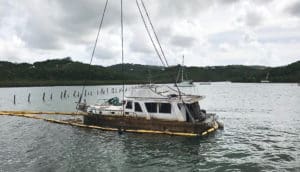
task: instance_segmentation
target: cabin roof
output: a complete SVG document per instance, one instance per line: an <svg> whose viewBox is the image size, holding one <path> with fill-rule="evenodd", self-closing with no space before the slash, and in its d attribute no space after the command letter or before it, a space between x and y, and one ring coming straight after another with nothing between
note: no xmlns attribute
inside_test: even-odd
<svg viewBox="0 0 300 172"><path fill-rule="evenodd" d="M192 103L200 100L204 98L204 96L186 94L180 91L180 92L174 88L164 85L144 85L131 89L131 90L130 94L125 97L128 99L133 99L141 101L147 101L164 102L169 101L167 102L173 101L182 102L182 100L187 103Z"/></svg>

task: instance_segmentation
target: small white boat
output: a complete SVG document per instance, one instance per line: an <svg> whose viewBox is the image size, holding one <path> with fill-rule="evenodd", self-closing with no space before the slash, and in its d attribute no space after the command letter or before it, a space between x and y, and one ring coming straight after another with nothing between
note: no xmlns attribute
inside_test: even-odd
<svg viewBox="0 0 300 172"><path fill-rule="evenodd" d="M211 82L200 82L199 85L211 85Z"/></svg>
<svg viewBox="0 0 300 172"><path fill-rule="evenodd" d="M268 72L265 79L260 81L262 83L269 83L271 81L268 80L269 76L269 72Z"/></svg>
<svg viewBox="0 0 300 172"><path fill-rule="evenodd" d="M180 87L193 87L194 85L192 80L183 80L179 83L177 83L177 86Z"/></svg>

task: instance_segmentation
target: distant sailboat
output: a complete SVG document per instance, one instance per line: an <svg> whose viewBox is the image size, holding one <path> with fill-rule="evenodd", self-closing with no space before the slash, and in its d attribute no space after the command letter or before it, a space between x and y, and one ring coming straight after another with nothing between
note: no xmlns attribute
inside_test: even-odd
<svg viewBox="0 0 300 172"><path fill-rule="evenodd" d="M181 74L181 82L176 84L178 85L176 86L181 87L193 87L194 86L193 81L194 80L184 80L184 55L182 59Z"/></svg>
<svg viewBox="0 0 300 172"><path fill-rule="evenodd" d="M199 85L211 85L211 82L200 82Z"/></svg>
<svg viewBox="0 0 300 172"><path fill-rule="evenodd" d="M265 80L261 80L261 83L269 83L271 81L268 80L269 76L269 71L266 76Z"/></svg>

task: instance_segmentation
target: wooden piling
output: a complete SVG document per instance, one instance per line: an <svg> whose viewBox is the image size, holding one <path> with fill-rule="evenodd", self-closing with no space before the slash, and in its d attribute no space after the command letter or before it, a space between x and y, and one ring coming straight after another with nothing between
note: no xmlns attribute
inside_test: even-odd
<svg viewBox="0 0 300 172"><path fill-rule="evenodd" d="M42 98L44 102L45 100L45 92L43 92L43 98Z"/></svg>
<svg viewBox="0 0 300 172"><path fill-rule="evenodd" d="M50 99L51 101L53 97L52 93L51 92Z"/></svg>
<svg viewBox="0 0 300 172"><path fill-rule="evenodd" d="M14 95L14 99L13 102L15 106L16 103L16 95Z"/></svg>
<svg viewBox="0 0 300 172"><path fill-rule="evenodd" d="M64 90L64 92L63 97L66 98L66 96L67 90Z"/></svg>
<svg viewBox="0 0 300 172"><path fill-rule="evenodd" d="M30 97L31 99L31 94L29 92L28 97L28 103L30 103L31 102Z"/></svg>

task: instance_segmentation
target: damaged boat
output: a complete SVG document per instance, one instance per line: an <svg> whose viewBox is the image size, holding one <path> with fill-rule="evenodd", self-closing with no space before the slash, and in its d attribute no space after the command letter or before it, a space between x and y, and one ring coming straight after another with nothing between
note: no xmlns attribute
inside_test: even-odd
<svg viewBox="0 0 300 172"><path fill-rule="evenodd" d="M119 98L115 97L105 101L105 102L89 105L85 102L81 102L84 89L83 87L81 95L77 104L77 109L89 113L84 116L83 123L86 125L97 126L111 130L118 130L120 133L124 131L142 133L159 133L184 136L203 136L224 126L218 121L216 114L208 113L205 110L200 108L199 101L205 97L203 96L187 94L180 90L175 78L174 77L175 84L173 88L167 85L155 85L151 84L138 86L132 89L131 90L130 94L125 96L124 89L125 81L123 80L123 95L120 102ZM169 67L166 57L151 21L148 11L145 6L143 0L136 0L136 4L152 44L161 62L163 67ZM121 24L122 58L122 70L123 78L124 80L124 74L123 70L124 64L123 41L123 15L122 0L121 1ZM92 61L99 34L106 9L108 0L106 2L94 47L91 59ZM155 39L151 36L150 29L155 36ZM147 26L147 22L152 24ZM183 69L182 71L182 81L183 79ZM192 83L188 83L189 87Z"/></svg>
<svg viewBox="0 0 300 172"><path fill-rule="evenodd" d="M123 102L120 102L117 97L112 98L100 104L88 105L85 103L81 103L78 107L79 110L87 112L89 114L84 116L84 124L89 125L94 125L104 127L116 128L120 131L133 130L144 130L156 132L166 132L170 134L186 136L202 136L207 134L224 126L219 122L216 114L208 113L203 109L200 108L199 101L205 97L203 96L186 94L172 87L165 85L141 85L131 90L130 94L126 96Z"/></svg>

